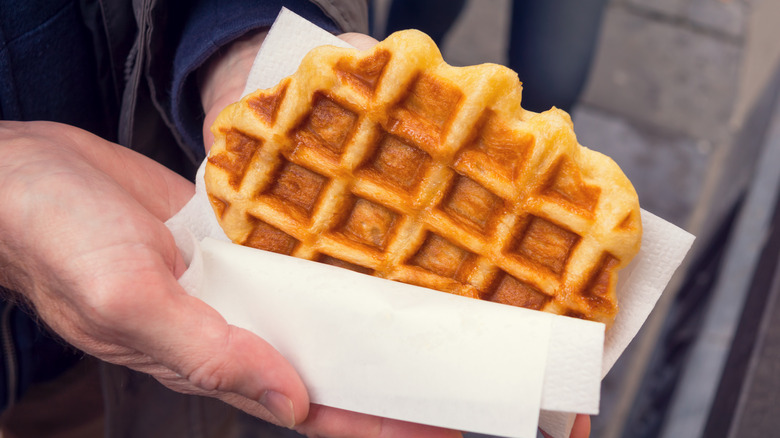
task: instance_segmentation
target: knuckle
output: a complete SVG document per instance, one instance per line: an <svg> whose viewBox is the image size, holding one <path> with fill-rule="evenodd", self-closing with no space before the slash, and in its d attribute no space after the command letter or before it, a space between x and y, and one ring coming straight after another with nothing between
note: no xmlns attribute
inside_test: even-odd
<svg viewBox="0 0 780 438"><path fill-rule="evenodd" d="M223 391L230 387L228 375L224 370L225 366L221 361L215 360L209 360L194 369L187 377L188 381L197 387L207 391Z"/></svg>

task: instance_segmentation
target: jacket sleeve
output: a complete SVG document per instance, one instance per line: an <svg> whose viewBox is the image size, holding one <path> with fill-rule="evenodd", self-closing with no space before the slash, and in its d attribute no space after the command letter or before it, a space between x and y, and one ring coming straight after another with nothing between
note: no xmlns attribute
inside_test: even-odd
<svg viewBox="0 0 780 438"><path fill-rule="evenodd" d="M149 73L156 86L152 86L152 97L156 102L162 116L187 154L199 163L204 157L202 127L204 116L194 73L220 48L251 31L270 26L283 6L293 11L323 28L334 33L362 29L364 23L356 19L363 11L355 7L338 7L337 2L328 0L315 3L305 0L272 0L258 1L236 0L197 0L185 8L184 16L164 20L167 14L163 14L160 23L153 28ZM175 48L170 42L176 40ZM155 41L160 49L155 50ZM169 76L165 75L167 69Z"/></svg>

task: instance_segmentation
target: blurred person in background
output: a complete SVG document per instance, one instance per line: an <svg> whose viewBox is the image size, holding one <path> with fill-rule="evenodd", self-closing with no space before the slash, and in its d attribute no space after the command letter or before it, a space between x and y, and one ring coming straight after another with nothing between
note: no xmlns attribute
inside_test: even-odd
<svg viewBox="0 0 780 438"><path fill-rule="evenodd" d="M606 0L513 0L511 4L510 31L508 42L508 67L517 72L520 80L523 84L522 100L524 108L538 112L555 107L571 112L586 82L599 33ZM398 30L410 28L418 29L428 34L441 47L447 34L467 4L466 0L391 0L385 30L386 35ZM474 0L478 7L492 7L496 2Z"/></svg>

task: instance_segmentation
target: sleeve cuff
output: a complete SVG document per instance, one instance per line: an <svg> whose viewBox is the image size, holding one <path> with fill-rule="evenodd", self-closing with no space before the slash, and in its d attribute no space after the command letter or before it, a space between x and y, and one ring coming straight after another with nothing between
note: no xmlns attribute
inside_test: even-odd
<svg viewBox="0 0 780 438"><path fill-rule="evenodd" d="M282 7L286 7L330 32L339 32L339 27L314 4L306 0L277 0L258 2L247 2L243 0L223 0L218 2L206 0L201 0L194 4L190 10L179 45L174 56L170 101L171 118L186 147L190 148L199 161L205 158L202 133L204 117L195 72L208 58L225 45L251 31L268 27L272 24Z"/></svg>

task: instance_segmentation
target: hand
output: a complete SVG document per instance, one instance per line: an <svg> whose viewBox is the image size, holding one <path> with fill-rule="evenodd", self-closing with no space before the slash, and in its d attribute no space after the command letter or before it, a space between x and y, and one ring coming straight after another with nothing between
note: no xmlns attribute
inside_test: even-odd
<svg viewBox="0 0 780 438"><path fill-rule="evenodd" d="M268 421L291 428L309 417L303 430L313 433L346 436L344 431L355 425L368 436L414 436L431 436L431 429L330 409L310 408L306 389L292 366L266 342L248 331L231 326L212 308L185 293L176 280L186 267L164 222L193 196L193 185L160 165L129 150L72 127L48 122L0 122L0 153L3 157L0 174L0 237L0 283L18 292L33 305L40 318L66 341L94 357L150 374L169 388L180 392L216 397Z"/></svg>
<svg viewBox="0 0 780 438"><path fill-rule="evenodd" d="M20 293L49 327L77 348L103 360L145 372L176 391L217 397L265 419L289 427L306 418L309 398L299 377L285 359L259 337L227 324L219 314L204 303L186 294L175 279L186 269L170 233L162 221L174 214L194 193L192 184L149 159L75 128L48 122L0 122L0 202L0 283Z"/></svg>
<svg viewBox="0 0 780 438"><path fill-rule="evenodd" d="M203 129L204 147L207 154L215 138L209 129L219 113L227 106L239 100L246 84L246 80L258 51L267 33L265 30L252 33L234 42L207 62L205 66L198 71L198 81L200 85L201 100L205 115ZM377 40L367 35L358 33L345 33L338 37L361 50L368 49L376 44Z"/></svg>
<svg viewBox="0 0 780 438"><path fill-rule="evenodd" d="M266 35L266 31L258 31L234 42L210 60L199 72L199 82L203 107L206 114L203 127L204 147L207 153L213 141L213 135L209 129L219 113L228 105L240 99L250 70L258 50ZM457 432L438 429L315 405L311 405L309 414L304 423L296 429L302 433L318 436L356 436L388 436L408 437L461 436ZM339 37L362 50L372 47L378 42L365 34L347 33Z"/></svg>
<svg viewBox="0 0 780 438"><path fill-rule="evenodd" d="M570 438L588 438L590 435L590 430L591 424L589 415L578 414L575 419L570 436ZM548 434L540 429L542 435L546 438L553 438Z"/></svg>

